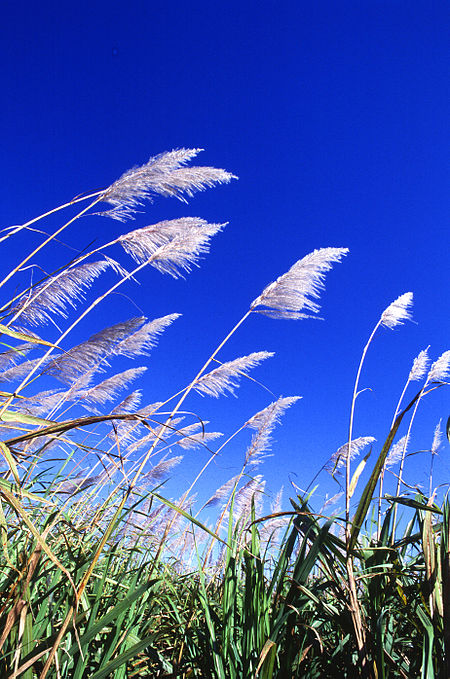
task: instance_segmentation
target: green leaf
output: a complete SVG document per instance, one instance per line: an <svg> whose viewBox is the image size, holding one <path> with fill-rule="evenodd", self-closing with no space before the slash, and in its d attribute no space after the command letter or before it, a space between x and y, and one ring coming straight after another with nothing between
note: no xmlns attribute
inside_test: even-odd
<svg viewBox="0 0 450 679"><path fill-rule="evenodd" d="M24 414L16 411L5 410L1 413L0 418L2 421L42 426L55 424L54 421L47 420L29 415Z"/></svg>
<svg viewBox="0 0 450 679"><path fill-rule="evenodd" d="M215 533L208 528L202 523L190 514L182 509L182 508L156 493L152 491L151 494L164 504L178 513L189 521L194 524L214 538L225 545L228 546L226 541L221 538Z"/></svg>
<svg viewBox="0 0 450 679"><path fill-rule="evenodd" d="M349 499L353 496L359 479L364 469L368 459L370 457L371 449L366 455L360 462L352 477L349 487Z"/></svg>
<svg viewBox="0 0 450 679"><path fill-rule="evenodd" d="M6 460L9 466L10 470L13 475L14 479L19 486L20 484L20 479L15 461L8 447L4 443L0 441L0 451Z"/></svg>
<svg viewBox="0 0 450 679"><path fill-rule="evenodd" d="M32 500L36 500L42 503L49 504L54 504L49 501L38 495L30 492L22 488L17 488L17 486L8 482L4 479L0 477L0 493L3 491L14 494L20 494L21 497L25 497Z"/></svg>
<svg viewBox="0 0 450 679"><path fill-rule="evenodd" d="M276 643L269 639L265 643L260 655L260 660L255 674L256 678L259 674L260 679L272 679L273 675L273 670L276 657L276 650L277 648Z"/></svg>
<svg viewBox="0 0 450 679"><path fill-rule="evenodd" d="M17 339L28 342L38 344L55 348L59 348L58 346L46 341L39 338L33 337L17 331L15 331L4 325L0 323L0 334L4 334Z"/></svg>
<svg viewBox="0 0 450 679"><path fill-rule="evenodd" d="M386 499L390 501L417 509L438 514L442 514L442 512L439 508L435 506L431 506L424 503L419 502L410 498L406 498L399 496L395 496L385 495Z"/></svg>
<svg viewBox="0 0 450 679"><path fill-rule="evenodd" d="M408 405L397 417L389 433L378 458L375 464L374 468L361 496L357 509L353 518L350 539L348 547L349 553L353 550L356 544L359 534L361 528L370 506L378 481L383 469L390 449L396 434L405 415L413 406L422 394L421 390Z"/></svg>
<svg viewBox="0 0 450 679"><path fill-rule="evenodd" d="M89 628L84 634L80 636L79 641L81 648L85 647L88 643L108 625L122 613L130 608L131 604L140 597L144 595L157 582L156 580L152 580L140 586L117 604L114 608L92 625ZM79 651L79 647L78 642L75 642L69 650L67 654L73 655Z"/></svg>
<svg viewBox="0 0 450 679"><path fill-rule="evenodd" d="M90 677L93 679L102 679L113 674L116 670L129 660L136 656L146 648L151 645L157 635L153 634L148 636L121 654L111 661L103 668Z"/></svg>

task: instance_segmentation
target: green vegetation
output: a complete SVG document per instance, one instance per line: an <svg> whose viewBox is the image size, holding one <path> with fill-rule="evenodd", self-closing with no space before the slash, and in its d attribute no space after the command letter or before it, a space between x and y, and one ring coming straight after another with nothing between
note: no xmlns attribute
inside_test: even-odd
<svg viewBox="0 0 450 679"><path fill-rule="evenodd" d="M439 501L433 489L431 465L428 497L404 482L404 470L409 436L418 407L427 394L449 381L450 351L430 365L426 350L417 357L365 487L357 486L370 454L371 437L353 439L353 421L361 369L374 333L382 326L393 329L409 318L413 295L405 293L385 309L365 348L355 383L348 440L331 458L327 469L342 485L345 511L328 517L331 507L314 512L312 493L295 496L283 512L279 496L268 513L262 510L263 477L255 472L269 450L272 431L285 410L295 404L297 397L279 398L241 425L253 433L240 472L217 490L202 508L196 507L194 491L208 465L228 442L211 452L209 446L218 436L182 407L192 391L214 396L234 391L250 370L271 355L260 351L223 363L217 357L223 346L250 314L262 313L275 318L300 319L316 313L325 273L348 252L341 247L313 251L265 289L188 384L167 401L141 407L139 390L128 392L129 386L146 368L136 367L111 374L111 362L120 356L134 359L150 352L160 334L178 317L175 313L158 319L132 318L105 329L72 348L65 339L89 312L147 265L176 277L191 269L221 226L195 218L177 219L130 231L18 291L25 269L76 220L108 202L107 217L126 222L141 204L156 195L180 198L234 177L221 169L188 166L199 151L182 149L151 158L147 164L126 173L107 189L78 198L23 225L3 230L0 240L23 236L37 221L86 201L87 205L43 241L0 282L13 295L1 308L0 378L8 391L1 391L0 533L2 556L0 575L0 676L13 679L137 677L244 679L349 677L450 677L450 509L447 496ZM182 459L169 451L201 446L209 452L205 466L177 501L166 498L162 480ZM55 338L51 323L77 306L82 309ZM383 496L384 476L394 470L398 481L396 497ZM103 276L113 283L89 302L84 297ZM135 264L131 272L111 254L121 247ZM439 447L441 431L437 428L431 451L432 463ZM405 398L412 381L421 383L420 391ZM356 455L369 451L352 469ZM44 335L33 329L47 325Z"/></svg>

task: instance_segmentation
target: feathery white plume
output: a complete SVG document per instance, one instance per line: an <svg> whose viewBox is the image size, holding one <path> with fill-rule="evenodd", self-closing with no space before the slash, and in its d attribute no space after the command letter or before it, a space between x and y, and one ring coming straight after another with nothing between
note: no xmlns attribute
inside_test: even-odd
<svg viewBox="0 0 450 679"><path fill-rule="evenodd" d="M427 382L446 382L450 381L450 350L446 350L432 365L430 371L427 378Z"/></svg>
<svg viewBox="0 0 450 679"><path fill-rule="evenodd" d="M443 433L441 428L442 418L438 423L435 429L434 434L431 450L432 454L434 455L438 454L442 444L442 441Z"/></svg>
<svg viewBox="0 0 450 679"><path fill-rule="evenodd" d="M321 509L320 508L319 514L323 514L325 510L326 509L331 506L337 503L343 495L344 493L341 491L329 498L327 494L325 497L325 501Z"/></svg>
<svg viewBox="0 0 450 679"><path fill-rule="evenodd" d="M159 401L148 405L144 407L139 410L139 414L143 417L150 417L150 415L154 415L159 409L163 404L163 402Z"/></svg>
<svg viewBox="0 0 450 679"><path fill-rule="evenodd" d="M203 433L205 429L206 425L210 424L208 420L202 421L197 421L181 428L177 427L178 423L183 422L184 416L175 420L174 418L171 422L171 427L175 434L181 438L183 437L190 436L197 433Z"/></svg>
<svg viewBox="0 0 450 679"><path fill-rule="evenodd" d="M385 464L386 469L390 468L396 464L401 461L402 458L406 452L409 442L409 435L404 435L392 446L390 451L387 457Z"/></svg>
<svg viewBox="0 0 450 679"><path fill-rule="evenodd" d="M22 378L34 369L34 368L40 361L43 367L48 360L48 359L37 358L35 359L29 360L5 370L0 373L0 382L5 382L14 381Z"/></svg>
<svg viewBox="0 0 450 679"><path fill-rule="evenodd" d="M421 351L418 355L414 360L409 376L408 381L418 381L424 378L427 373L429 363L428 348Z"/></svg>
<svg viewBox="0 0 450 679"><path fill-rule="evenodd" d="M271 512L273 513L277 513L282 511L282 501L284 489L284 487L282 486L275 497L272 503L271 504Z"/></svg>
<svg viewBox="0 0 450 679"><path fill-rule="evenodd" d="M93 476L86 476L82 473L78 474L80 475L75 476L68 480L63 482L58 486L57 491L59 493L71 495L78 491L85 490L90 487L94 485L105 478L105 473Z"/></svg>
<svg viewBox="0 0 450 679"><path fill-rule="evenodd" d="M186 449L197 448L195 447L203 446L207 447L207 442L215 440L223 435L221 432L205 432L205 426L210 423L207 421L199 422L195 422L182 428L177 428L177 420L172 420L171 424L173 428L173 433L179 438L176 442L181 448Z"/></svg>
<svg viewBox="0 0 450 679"><path fill-rule="evenodd" d="M113 209L102 214L123 221L132 217L139 207L147 200L151 202L154 195L173 196L186 203L185 195L192 197L197 192L218 183L227 183L235 177L230 173L220 169L209 167L186 167L187 163L196 156L203 149L186 149L182 148L163 153L151 158L145 165L133 168L126 172L105 191L100 199L112 205Z"/></svg>
<svg viewBox="0 0 450 679"><path fill-rule="evenodd" d="M345 466L348 455L349 448L349 444L346 443L338 449L332 456L329 463L328 468L332 470ZM377 440L373 437L370 436L366 437L362 437L352 440L350 448L350 460L352 460L361 453L364 448Z"/></svg>
<svg viewBox="0 0 450 679"><path fill-rule="evenodd" d="M170 522L172 533L176 531L180 525L184 521L184 517L177 509L166 507L165 510L158 515L158 521L153 524L152 528L152 532L158 534L158 532L164 534L167 524ZM197 495L194 495L184 499L182 498L174 503L178 509L188 512L194 503Z"/></svg>
<svg viewBox="0 0 450 679"><path fill-rule="evenodd" d="M33 343L24 343L18 345L15 347L4 352L0 353L0 370L3 370L12 365L16 365L33 347Z"/></svg>
<svg viewBox="0 0 450 679"><path fill-rule="evenodd" d="M141 263L148 261L160 248L171 243L174 239L182 237L185 233L189 233L192 229L196 229L200 230L206 227L215 225L209 225L207 221L203 219L195 217L184 217L179 219L161 221L161 222L136 229L120 236L117 240L123 248L136 262Z"/></svg>
<svg viewBox="0 0 450 679"><path fill-rule="evenodd" d="M225 224L209 224L202 219L194 218L184 218L161 223L133 231L122 236L118 240L127 253L131 256L140 264L147 263L153 266L163 273L168 273L174 277L180 277L183 271L189 272L192 265L196 265L200 256L208 252L210 239L220 231Z"/></svg>
<svg viewBox="0 0 450 679"><path fill-rule="evenodd" d="M261 540L268 543L269 541L273 543L277 538L280 532L280 530L287 527L287 520L285 516L277 516L279 517L274 517L262 523L260 529ZM282 506L283 486L277 494L274 500L271 504L271 513L274 514L282 512Z"/></svg>
<svg viewBox="0 0 450 679"><path fill-rule="evenodd" d="M169 473L170 470L181 462L184 456L175 456L169 459L164 458L148 472L139 478L139 488L142 488L150 484L160 480Z"/></svg>
<svg viewBox="0 0 450 679"><path fill-rule="evenodd" d="M295 263L290 270L265 288L259 297L254 300L251 305L251 310L276 318L298 319L308 317L302 310L317 313L320 307L314 300L318 299L321 291L324 287L325 273L331 269L333 264L340 261L348 252L348 248L322 248L314 251Z"/></svg>
<svg viewBox="0 0 450 679"><path fill-rule="evenodd" d="M138 389L132 392L120 403L113 409L111 414L126 413L135 412L140 404L142 397L142 391Z"/></svg>
<svg viewBox="0 0 450 679"><path fill-rule="evenodd" d="M153 424L151 416L157 411L162 404L160 401L140 409L138 413L141 417L148 420L147 425L144 430L147 433L142 437L142 426L135 427L134 434L134 438L140 435L140 438L131 443L127 449L130 454L138 450L148 444L153 444L156 438L156 432L152 430L149 433L149 426ZM175 427L178 420L174 419L171 424ZM157 425L161 423L156 423Z"/></svg>
<svg viewBox="0 0 450 679"><path fill-rule="evenodd" d="M84 293L109 265L108 261L99 261L84 264L68 269L50 278L43 283L35 287L28 293L20 298L17 304L12 309L13 314L20 314L21 321L36 325L50 321L53 314L67 318L67 307L75 308L77 303L84 299Z"/></svg>
<svg viewBox="0 0 450 679"><path fill-rule="evenodd" d="M119 343L131 335L145 321L145 317L137 317L108 327L91 336L88 340L74 347L51 361L47 367L46 372L60 380L69 384L81 376L85 377L89 371L92 375L108 365L105 358L113 354ZM82 388L81 382L77 387Z"/></svg>
<svg viewBox="0 0 450 679"><path fill-rule="evenodd" d="M249 447L246 452L245 461L245 465L255 465L259 464L266 458L271 446L271 435L276 424L279 423L281 417L287 409L302 397L297 396L292 397L282 397L251 417L244 426L256 430Z"/></svg>
<svg viewBox="0 0 450 679"><path fill-rule="evenodd" d="M403 323L404 321L413 319L410 312L410 307L412 307L413 301L413 293L409 292L400 296L385 309L381 316L381 325L386 327L392 329Z"/></svg>
<svg viewBox="0 0 450 679"><path fill-rule="evenodd" d="M193 388L198 392L209 396L218 397L227 392L234 394L234 390L238 387L238 380L240 376L247 376L248 371L260 364L264 360L274 355L272 352L263 351L259 352L254 352L246 356L235 359L224 363L198 379Z"/></svg>
<svg viewBox="0 0 450 679"><path fill-rule="evenodd" d="M62 389L53 389L51 390L43 391L31 397L29 397L20 401L20 410L25 412L34 416L41 416L51 411L61 402L66 401L66 392Z"/></svg>
<svg viewBox="0 0 450 679"><path fill-rule="evenodd" d="M114 353L118 355L123 355L129 357L133 357L139 355L148 355L150 351L157 343L159 335L175 320L180 317L180 314L174 313L154 320L147 323L135 332L124 339L117 344L114 349Z"/></svg>
<svg viewBox="0 0 450 679"><path fill-rule="evenodd" d="M96 403L103 404L109 401L113 401L119 391L125 388L138 377L148 369L145 367L139 367L126 370L104 380L100 383L91 388L77 394L78 398L91 403Z"/></svg>
<svg viewBox="0 0 450 679"><path fill-rule="evenodd" d="M213 507L220 503L226 504L239 476L237 475L231 478L218 488L205 504L203 508Z"/></svg>
<svg viewBox="0 0 450 679"><path fill-rule="evenodd" d="M177 445L184 449L192 449L201 446L207 446L208 443L217 439L223 436L223 434L219 432L204 432L202 431L185 437L177 441Z"/></svg>
<svg viewBox="0 0 450 679"><path fill-rule="evenodd" d="M234 524L240 519L244 519L249 513L251 509L252 499L254 498L256 509L261 502L261 495L264 491L266 482L263 479L262 475L256 475L236 492L234 502L233 514Z"/></svg>
<svg viewBox="0 0 450 679"><path fill-rule="evenodd" d="M156 432L151 432L146 434L146 435L135 441L128 447L128 451L130 454L138 450L144 446L148 444L152 444L156 437Z"/></svg>
<svg viewBox="0 0 450 679"><path fill-rule="evenodd" d="M123 445L135 440L140 434L141 430L141 424L139 420L119 420L112 421L113 429L108 435L109 438L116 442L118 437L121 444ZM127 395L111 412L111 414L135 413L139 406L142 396L142 392L138 389Z"/></svg>

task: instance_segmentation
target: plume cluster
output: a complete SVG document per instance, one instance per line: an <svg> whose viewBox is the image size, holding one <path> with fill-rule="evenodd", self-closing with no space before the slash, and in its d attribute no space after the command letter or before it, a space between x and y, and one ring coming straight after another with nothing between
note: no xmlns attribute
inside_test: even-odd
<svg viewBox="0 0 450 679"><path fill-rule="evenodd" d="M157 463L150 471L141 476L139 483L139 488L143 488L160 481L176 466L182 461L183 457L181 456L174 456L170 458L164 458Z"/></svg>
<svg viewBox="0 0 450 679"><path fill-rule="evenodd" d="M302 397L297 396L291 397L281 397L261 411L252 416L245 424L246 427L256 430L245 456L245 464L255 466L259 464L266 458L271 446L271 435L276 425L286 410Z"/></svg>
<svg viewBox="0 0 450 679"><path fill-rule="evenodd" d="M450 382L450 350L446 350L432 365L430 371L427 378L428 382Z"/></svg>
<svg viewBox="0 0 450 679"><path fill-rule="evenodd" d="M441 428L442 420L440 420L435 428L431 449L432 454L434 455L438 454L442 444L443 433Z"/></svg>
<svg viewBox="0 0 450 679"><path fill-rule="evenodd" d="M174 197L186 202L185 196L191 197L197 192L217 184L230 182L235 176L224 170L211 167L193 166L187 168L187 164L203 149L188 149L182 148L159 154L150 158L146 164L127 171L102 194L101 200L112 205L113 209L100 214L122 221L132 218L140 206L147 200L151 202L154 195L160 195L168 197Z"/></svg>
<svg viewBox="0 0 450 679"><path fill-rule="evenodd" d="M255 504L255 510L257 515L262 501L262 495L264 492L266 483L261 474L252 478L235 493L233 513L233 517L234 523L248 519L253 501Z"/></svg>
<svg viewBox="0 0 450 679"><path fill-rule="evenodd" d="M148 355L150 351L157 343L159 336L180 314L171 314L149 322L143 317L133 318L106 328L93 335L86 341L74 347L52 360L47 367L46 373L52 375L61 381L70 384L82 378L75 388L81 389L89 383L94 373L105 369L109 364L108 359L121 355L131 358L140 355Z"/></svg>
<svg viewBox="0 0 450 679"><path fill-rule="evenodd" d="M423 350L422 350L414 360L408 379L408 381L418 381L423 379L426 375L428 370L429 360L428 352L428 348Z"/></svg>
<svg viewBox="0 0 450 679"><path fill-rule="evenodd" d="M148 369L144 366L126 370L104 380L95 386L77 393L77 398L90 404L102 404L113 401L118 393L125 388Z"/></svg>
<svg viewBox="0 0 450 679"><path fill-rule="evenodd" d="M209 224L205 220L197 218L181 218L176 220L166 221L132 231L119 237L117 241L130 256L140 264L148 263L162 273L167 273L176 278L182 276L184 272L189 272L193 265L197 265L200 257L208 252L210 239L222 229L225 224Z"/></svg>
<svg viewBox="0 0 450 679"><path fill-rule="evenodd" d="M203 508L211 508L221 503L225 506L228 500L230 495L239 479L238 474L227 481L218 488L215 491L205 504Z"/></svg>
<svg viewBox="0 0 450 679"><path fill-rule="evenodd" d="M0 353L0 370L4 370L16 364L25 357L28 352L33 348L33 344L29 343L24 343L16 346L16 347Z"/></svg>
<svg viewBox="0 0 450 679"><path fill-rule="evenodd" d="M201 394L212 396L217 398L227 392L233 394L238 385L238 381L239 377L246 376L250 370L258 365L264 360L274 355L273 353L265 351L259 351L224 363L198 379L193 388Z"/></svg>
<svg viewBox="0 0 450 679"><path fill-rule="evenodd" d="M320 292L324 287L325 273L331 269L333 264L339 262L348 252L348 248L322 248L314 251L295 263L288 271L264 289L260 296L251 303L251 310L274 318L289 319L298 319L307 317L318 312L320 307L315 300L319 299Z"/></svg>
<svg viewBox="0 0 450 679"><path fill-rule="evenodd" d="M51 277L45 282L31 289L29 293L21 297L11 311L16 316L20 316L21 321L34 325L39 325L52 320L52 315L59 315L66 318L68 307L76 308L76 304L84 298L84 294L94 281L109 265L109 261L102 261L86 263L67 269L56 275Z"/></svg>
<svg viewBox="0 0 450 679"><path fill-rule="evenodd" d="M413 293L409 292L400 296L385 309L381 316L380 323L386 327L392 329L403 323L404 321L413 319L410 312L413 302Z"/></svg>
<svg viewBox="0 0 450 679"><path fill-rule="evenodd" d="M24 377L33 370L38 363L43 366L48 362L48 359L41 358L37 358L31 360L25 361L0 372L0 382L11 382L15 381Z"/></svg>
<svg viewBox="0 0 450 679"><path fill-rule="evenodd" d="M385 468L388 469L400 462L406 453L410 438L408 434L402 437L392 446L390 451L386 459Z"/></svg>
<svg viewBox="0 0 450 679"><path fill-rule="evenodd" d="M144 322L145 318L141 317L127 320L108 327L93 335L86 341L70 349L63 354L53 359L47 367L46 373L52 375L58 379L69 384L93 369L97 370L106 365L105 359L112 354L116 345L133 332Z"/></svg>
<svg viewBox="0 0 450 679"><path fill-rule="evenodd" d="M131 358L141 355L149 355L151 351L156 345L159 337L165 329L171 325L173 321L180 317L180 314L174 313L153 320L146 323L132 334L118 342L114 349L115 355L122 355Z"/></svg>
<svg viewBox="0 0 450 679"><path fill-rule="evenodd" d="M339 448L332 456L327 466L328 471L333 471L346 465L347 458L352 460L362 452L366 446L373 443L376 439L373 437L369 436L367 437L360 437L351 441L351 445L349 446L348 442Z"/></svg>

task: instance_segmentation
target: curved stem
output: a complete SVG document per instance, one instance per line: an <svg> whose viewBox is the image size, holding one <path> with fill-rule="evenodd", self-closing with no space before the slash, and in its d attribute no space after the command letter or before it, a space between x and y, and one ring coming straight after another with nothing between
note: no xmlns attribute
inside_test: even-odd
<svg viewBox="0 0 450 679"><path fill-rule="evenodd" d="M103 195L105 191L101 190L76 198L75 198L68 202L50 210L36 217L21 225L17 225L16 227L10 227L12 230L6 235L0 238L0 243L24 229L37 222L53 214L66 208L88 199L98 196Z"/></svg>
<svg viewBox="0 0 450 679"><path fill-rule="evenodd" d="M88 206L81 211L57 230L38 246L13 269L10 272L0 283L0 288L8 281L28 262L41 250L50 242L54 239L71 224L86 213L91 208L101 200L98 198L91 202Z"/></svg>
<svg viewBox="0 0 450 679"><path fill-rule="evenodd" d="M351 478L350 477L350 469L351 445L353 433L354 416L359 383L361 373L366 354L375 334L381 323L381 319L379 320L371 334L368 341L365 346L362 354L355 381L351 405L348 442L348 448L346 460L346 532L347 544L350 533L350 492L349 494Z"/></svg>

